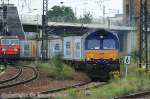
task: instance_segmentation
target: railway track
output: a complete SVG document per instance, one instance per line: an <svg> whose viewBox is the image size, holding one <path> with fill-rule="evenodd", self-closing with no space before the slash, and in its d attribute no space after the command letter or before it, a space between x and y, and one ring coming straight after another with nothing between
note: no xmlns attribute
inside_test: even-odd
<svg viewBox="0 0 150 99"><path fill-rule="evenodd" d="M76 88L78 91L83 90L89 90L95 88L97 88L104 85L109 84L105 82L89 82L91 83L78 87L80 88Z"/></svg>
<svg viewBox="0 0 150 99"><path fill-rule="evenodd" d="M67 96L67 95L66 91L70 89L78 90L77 91L77 92L84 91L82 90L87 91L88 91L88 90L96 88L104 85L109 84L105 82L90 82L92 81L88 82L82 83L72 86L63 88L57 89L52 90L40 93L41 94L48 94L46 95L52 98L55 98L63 96Z"/></svg>
<svg viewBox="0 0 150 99"><path fill-rule="evenodd" d="M144 98L149 99L150 97L150 91L146 91L144 92L140 92L127 95L119 97L113 98L116 99L120 99L133 98L139 98L143 99Z"/></svg>
<svg viewBox="0 0 150 99"><path fill-rule="evenodd" d="M17 71L17 73L13 76L7 79L1 80L0 79L0 84L2 84L13 80L17 78L21 75L22 71L22 68L14 66L16 67L14 67Z"/></svg>
<svg viewBox="0 0 150 99"><path fill-rule="evenodd" d="M50 90L41 92L40 94L45 94L54 93L67 90L71 88L74 88L85 85L91 82L92 81L87 81L89 82L85 82L81 83L71 86L60 88Z"/></svg>
<svg viewBox="0 0 150 99"><path fill-rule="evenodd" d="M12 87L23 84L30 82L34 80L38 77L38 73L36 69L32 67L27 66L24 66L20 67L15 67L20 69L19 70L18 74L17 74L13 77L9 79L1 81L0 86L0 91L3 89Z"/></svg>
<svg viewBox="0 0 150 99"><path fill-rule="evenodd" d="M90 82L86 82L78 84L72 86L61 88L51 90L42 92L39 94L47 94L56 93L67 90L73 88L79 90L77 91L84 90L88 90L94 88L100 87L100 86L108 84L105 82L94 82L88 81Z"/></svg>
<svg viewBox="0 0 150 99"><path fill-rule="evenodd" d="M33 92L35 95L36 96L40 95L39 96L41 95L39 94L43 95L50 96L54 97L60 95L58 96L63 95L63 93L67 94L68 93L64 93L69 89L74 89L78 91L83 90L88 90L90 89L99 87L104 85L108 83L102 82L91 82L91 80L90 79L86 81L82 81L74 84L70 86L60 87L56 87L58 88L50 90L46 89L49 91L43 91L36 88L36 86L39 88L40 88L39 85L40 87L39 83L37 83L38 85L38 87L36 84L36 82L37 82L39 78L40 80L40 76L42 77L44 77L40 75L42 75L41 73L38 77L38 78L37 81L36 80L33 81L33 83L32 82L28 84L29 83L21 85L14 87L8 88L10 87L2 89L3 92L2 93L0 88L0 91L2 95L3 93L2 97L4 95L5 98L5 93L7 93L11 95L12 94L16 94L16 97L19 97L19 95L17 96L16 92L20 93L21 92L24 90L25 90L30 87L34 85L32 84L34 84L35 87L32 88L36 89L34 90L33 91L31 87L31 89L32 91L29 92ZM31 94L27 92L26 95L28 95L23 97L29 97L27 96ZM39 90L39 91L34 92L36 91L35 90ZM79 79L81 79L80 76ZM9 84L8 82L7 85ZM19 88L22 87L21 89ZM46 84L45 82L44 84ZM24 73L24 70L23 71Z"/></svg>

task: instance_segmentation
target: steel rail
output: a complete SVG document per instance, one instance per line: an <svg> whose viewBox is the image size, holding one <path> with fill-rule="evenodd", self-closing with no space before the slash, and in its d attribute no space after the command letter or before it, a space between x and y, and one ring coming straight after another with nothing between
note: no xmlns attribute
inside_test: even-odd
<svg viewBox="0 0 150 99"><path fill-rule="evenodd" d="M91 83L91 81L87 81L89 82L85 82L73 85L74 86L71 86L60 88L50 90L41 92L40 94L43 94L54 93L67 90L67 89L74 88L85 85Z"/></svg>
<svg viewBox="0 0 150 99"><path fill-rule="evenodd" d="M2 86L0 86L0 89L8 88L11 87L23 84L30 82L34 80L38 77L38 72L34 67L24 66L22 67L24 67L32 69L34 73L33 72L33 76L29 79L22 81L11 84L6 85Z"/></svg>
<svg viewBox="0 0 150 99"><path fill-rule="evenodd" d="M14 76L10 78L5 80L1 80L0 83L1 84L11 81L18 78L22 73L22 68L18 67L15 66L16 69L18 69L18 73Z"/></svg>
<svg viewBox="0 0 150 99"><path fill-rule="evenodd" d="M78 90L82 90L84 89L84 88L81 88L81 86L82 87L85 86L94 82L91 81L87 81L89 82L85 82L81 83L71 86L60 88L50 90L41 92L40 94L45 94L54 93L67 90L73 88L74 88ZM103 83L99 82L102 83L94 86L88 87L86 87L85 90L87 90L98 87L102 85L106 85L108 83ZM80 88L80 89L77 88Z"/></svg>
<svg viewBox="0 0 150 99"><path fill-rule="evenodd" d="M142 91L144 92L140 92L131 94L118 97L113 98L116 99L120 99L133 98L140 98L138 97L142 98L141 97L146 95L150 95L150 91Z"/></svg>
<svg viewBox="0 0 150 99"><path fill-rule="evenodd" d="M101 86L108 84L107 82L91 82L88 86L88 84L84 86L82 86L76 89L79 91L84 90L88 90L100 87Z"/></svg>

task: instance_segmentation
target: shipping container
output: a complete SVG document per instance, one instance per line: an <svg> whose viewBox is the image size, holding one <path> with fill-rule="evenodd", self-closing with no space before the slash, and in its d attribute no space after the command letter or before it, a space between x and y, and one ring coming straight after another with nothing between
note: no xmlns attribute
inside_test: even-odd
<svg viewBox="0 0 150 99"><path fill-rule="evenodd" d="M37 46L37 41L31 41L31 56L32 58L36 58L37 56L37 49L38 51Z"/></svg>
<svg viewBox="0 0 150 99"><path fill-rule="evenodd" d="M62 40L58 38L59 39L54 39L48 40L47 45L48 43L47 47L48 45L48 52L47 55L48 53L48 58L52 58L54 56L58 54L62 54ZM41 51L42 41L38 41L38 44L37 42L38 45L37 47L38 51L38 55L37 53L38 57L40 57L41 59L42 55Z"/></svg>
<svg viewBox="0 0 150 99"><path fill-rule="evenodd" d="M56 55L61 54L62 54L62 40L60 39L51 39L53 40L49 40L48 45L48 57L51 58Z"/></svg>
<svg viewBox="0 0 150 99"><path fill-rule="evenodd" d="M21 46L20 50L21 48L20 53L20 57L23 58L31 58L32 49L31 51L32 48L31 43L32 45L32 41L22 40L20 42L20 48Z"/></svg>
<svg viewBox="0 0 150 99"><path fill-rule="evenodd" d="M64 37L63 43L63 47L64 51L63 52L65 61L66 60L70 60L79 61L83 60L84 53L84 49L83 45L82 36L70 36L68 37Z"/></svg>
<svg viewBox="0 0 150 99"><path fill-rule="evenodd" d="M41 48L42 42L43 41L38 41L37 44L38 44L37 49L38 57L41 58L42 58Z"/></svg>

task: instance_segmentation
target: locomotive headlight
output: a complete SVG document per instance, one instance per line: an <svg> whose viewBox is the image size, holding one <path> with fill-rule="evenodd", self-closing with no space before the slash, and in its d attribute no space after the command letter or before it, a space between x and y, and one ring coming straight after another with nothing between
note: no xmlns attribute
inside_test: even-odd
<svg viewBox="0 0 150 99"><path fill-rule="evenodd" d="M90 61L90 58L87 58L88 61Z"/></svg>
<svg viewBox="0 0 150 99"><path fill-rule="evenodd" d="M100 39L103 39L105 37L101 36L100 35Z"/></svg>
<svg viewBox="0 0 150 99"><path fill-rule="evenodd" d="M114 57L113 60L116 60L116 57Z"/></svg>
<svg viewBox="0 0 150 99"><path fill-rule="evenodd" d="M114 55L113 58L113 60L116 60L117 59Z"/></svg>
<svg viewBox="0 0 150 99"><path fill-rule="evenodd" d="M6 51L6 49L4 48L2 48L2 51Z"/></svg>
<svg viewBox="0 0 150 99"><path fill-rule="evenodd" d="M17 52L19 50L16 48L14 48L14 51Z"/></svg>

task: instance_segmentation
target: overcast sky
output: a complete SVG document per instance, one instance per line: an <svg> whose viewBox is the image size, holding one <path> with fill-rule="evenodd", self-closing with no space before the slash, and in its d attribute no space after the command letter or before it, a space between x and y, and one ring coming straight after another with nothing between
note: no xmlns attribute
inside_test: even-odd
<svg viewBox="0 0 150 99"><path fill-rule="evenodd" d="M78 17L83 15L85 13L90 12L95 18L102 17L103 15L104 7L105 9L105 17L109 16L113 16L116 12L117 14L119 9L119 13L122 13L122 0L48 0L49 4L48 3L49 9L53 6L56 5L62 6L63 5L72 7L73 10ZM22 14L28 14L32 15L41 14L42 12L42 0L10 0L10 2L16 5L19 9L18 9L21 15ZM33 10L33 9L37 9L38 10ZM63 2L62 4L59 2Z"/></svg>

